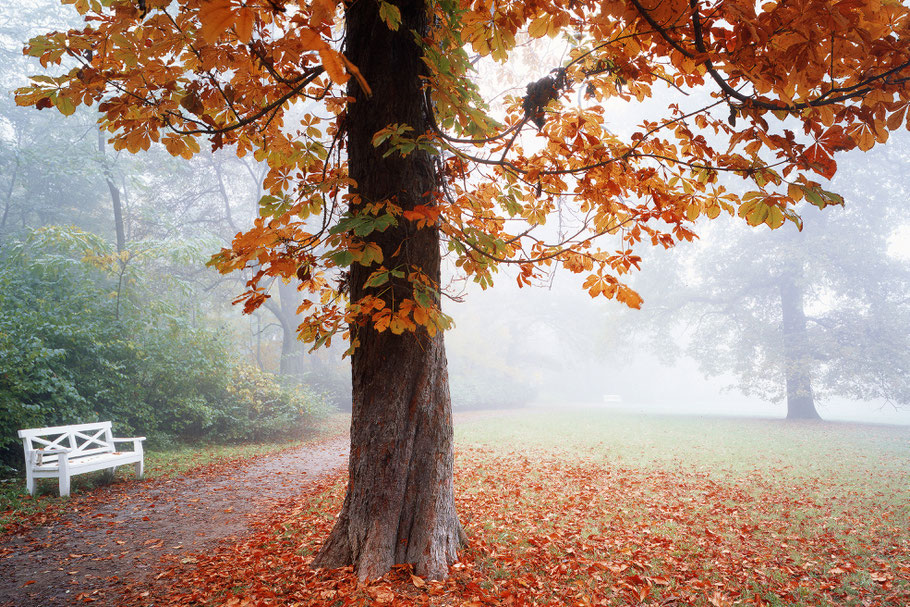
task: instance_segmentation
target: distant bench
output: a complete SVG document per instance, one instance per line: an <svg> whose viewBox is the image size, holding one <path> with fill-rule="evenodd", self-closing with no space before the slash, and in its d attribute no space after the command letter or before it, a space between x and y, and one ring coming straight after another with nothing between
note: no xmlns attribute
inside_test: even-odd
<svg viewBox="0 0 910 607"><path fill-rule="evenodd" d="M35 493L35 478L59 478L59 495L67 497L70 493L70 478L76 475L109 468L114 469L119 465L134 464L137 477L142 478L144 467L142 442L146 437L124 438L112 438L112 422L103 422L19 430L18 435L23 441L25 454L27 489L30 495ZM134 450L126 452L118 452L114 444L132 441Z"/></svg>

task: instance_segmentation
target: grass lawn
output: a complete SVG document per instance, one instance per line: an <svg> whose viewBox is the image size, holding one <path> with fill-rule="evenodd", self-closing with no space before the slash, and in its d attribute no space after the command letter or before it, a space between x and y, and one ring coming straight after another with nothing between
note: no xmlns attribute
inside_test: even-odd
<svg viewBox="0 0 910 607"><path fill-rule="evenodd" d="M204 605L285 604L321 606L376 605L516 606L521 605L680 606L731 607L735 605L905 607L910 604L910 428L732 419L634 416L592 409L554 412L526 411L466 416L457 426L456 483L458 508L470 540L446 582L432 582L413 577L406 568L398 568L380 580L359 585L350 570L312 571L307 565L331 527L344 495L344 478L333 479L263 520L258 533L217 553L201 556L191 570L176 564L169 576L194 589L191 595L167 594L157 597L163 603Z"/></svg>

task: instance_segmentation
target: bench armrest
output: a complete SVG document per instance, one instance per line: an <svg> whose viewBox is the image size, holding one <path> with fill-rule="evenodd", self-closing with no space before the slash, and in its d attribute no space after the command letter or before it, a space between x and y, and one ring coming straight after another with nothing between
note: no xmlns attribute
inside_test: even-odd
<svg viewBox="0 0 910 607"><path fill-rule="evenodd" d="M142 443L145 439L145 437L135 437L131 438L112 438L112 443L118 443L131 442L133 452L141 455L143 452L143 447Z"/></svg>
<svg viewBox="0 0 910 607"><path fill-rule="evenodd" d="M65 461L72 449L64 447L60 447L56 448L43 448L26 450L26 459L27 465L43 465L43 457L46 455L59 455L58 461L62 460Z"/></svg>

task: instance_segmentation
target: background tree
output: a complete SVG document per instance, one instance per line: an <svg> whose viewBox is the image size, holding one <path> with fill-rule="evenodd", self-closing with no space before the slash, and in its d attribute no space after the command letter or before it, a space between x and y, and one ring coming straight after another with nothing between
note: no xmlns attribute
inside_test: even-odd
<svg viewBox="0 0 910 607"><path fill-rule="evenodd" d="M910 299L910 273L905 262L893 252L894 239L903 222L903 209L908 193L899 176L905 173L907 157L901 146L873 150L866 158L851 158L831 185L847 199L843 208L821 212L803 209L804 230L752 231L729 227L712 230L708 238L695 246L642 283L641 291L653 294L648 330L653 336L683 333L689 345L677 349L693 357L707 375L733 374L739 391L773 401L786 400L788 419L818 419L816 400L832 396L887 402L897 407L910 402ZM669 339L657 339L652 345L666 354L674 349Z"/></svg>
<svg viewBox="0 0 910 607"><path fill-rule="evenodd" d="M545 3L427 0L335 2L148 0L138 5L124 0L67 0L88 18L84 29L36 37L25 50L46 65L63 64L59 75L39 76L16 96L19 103L71 113L79 103L97 104L114 148L138 152L158 140L173 154L189 158L201 150L200 138L269 164L257 223L215 258L222 272L247 268L253 272L242 300L248 311L262 305L274 280L301 280L301 339L322 347L338 334L350 338L353 376L350 481L343 509L315 564L322 566L354 564L361 578L380 576L395 563L412 563L421 576L443 577L462 538L453 500L451 415L442 332L451 322L441 311L441 247L452 255L454 266L486 288L500 264L517 264L519 284L527 285L553 264L583 276L586 291L638 307L641 299L621 279L641 260L634 250L641 243L665 246L693 238L693 222L702 214L738 213L752 225L800 222L792 206L804 197L820 207L840 203L812 175L832 176L834 151L870 147L904 124L908 100L907 10L898 3L801 1L758 6L745 0ZM522 36L566 36L567 59L530 84L524 97L508 97L504 115L492 116L472 80L470 51L504 63ZM610 105L690 89L711 91L669 102L622 137L612 134L606 122ZM567 197L577 221L560 235L544 225ZM752 188L740 197L718 183L721 171L741 178ZM318 101L318 111L294 102Z"/></svg>

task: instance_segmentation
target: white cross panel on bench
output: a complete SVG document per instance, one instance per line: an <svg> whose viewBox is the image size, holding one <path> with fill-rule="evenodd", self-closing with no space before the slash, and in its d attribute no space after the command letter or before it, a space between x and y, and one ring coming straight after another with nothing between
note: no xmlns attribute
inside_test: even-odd
<svg viewBox="0 0 910 607"><path fill-rule="evenodd" d="M134 464L137 477L143 476L144 458L142 442L146 437L140 437L121 439L112 437L111 421L94 423L19 430L18 435L22 438L25 452L27 489L30 494L35 493L35 478L58 478L60 495L65 496L70 494L70 478L76 475L109 468L114 470L118 465ZM133 451L119 452L115 448L115 443L133 442Z"/></svg>

